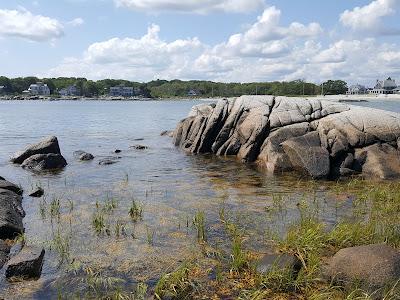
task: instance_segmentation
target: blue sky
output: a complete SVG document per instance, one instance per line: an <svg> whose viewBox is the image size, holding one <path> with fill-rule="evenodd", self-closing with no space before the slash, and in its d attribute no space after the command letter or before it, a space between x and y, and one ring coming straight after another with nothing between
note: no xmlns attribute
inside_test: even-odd
<svg viewBox="0 0 400 300"><path fill-rule="evenodd" d="M18 1L0 0L0 74L11 77L34 75L39 76L79 76L93 79L120 78L138 81L146 81L159 78L166 79L206 79L220 81L237 81L241 82L302 79L317 82L332 78L344 79L350 83L361 83L372 85L375 79L390 76L400 80L400 0L279 0L55 0Z"/></svg>

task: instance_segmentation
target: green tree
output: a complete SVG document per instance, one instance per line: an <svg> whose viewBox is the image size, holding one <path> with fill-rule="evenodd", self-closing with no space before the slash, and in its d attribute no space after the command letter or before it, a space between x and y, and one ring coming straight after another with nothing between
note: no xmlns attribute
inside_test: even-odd
<svg viewBox="0 0 400 300"><path fill-rule="evenodd" d="M323 94L326 95L334 95L345 94L348 89L347 84L345 81L341 80L329 80L325 82L324 82L322 88L323 86Z"/></svg>

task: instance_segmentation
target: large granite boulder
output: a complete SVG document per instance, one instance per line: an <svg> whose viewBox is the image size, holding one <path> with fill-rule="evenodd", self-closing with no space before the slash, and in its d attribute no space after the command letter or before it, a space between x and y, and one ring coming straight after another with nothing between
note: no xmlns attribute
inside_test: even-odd
<svg viewBox="0 0 400 300"><path fill-rule="evenodd" d="M24 246L21 251L15 256L11 258L5 266L6 270L5 274L7 278L11 278L16 277L22 279L36 279L40 278L42 269L45 250L42 248L33 247L29 246Z"/></svg>
<svg viewBox="0 0 400 300"><path fill-rule="evenodd" d="M397 250L385 244L370 245L347 248L339 250L330 260L323 272L325 277L331 281L335 282L341 285L347 285L358 284L361 288L373 293L386 287L393 286L400 278L400 252Z"/></svg>
<svg viewBox="0 0 400 300"><path fill-rule="evenodd" d="M0 239L10 239L14 238L19 234L23 233L24 229L22 220L25 215L25 213L22 207L22 197L19 195L9 190L0 189Z"/></svg>
<svg viewBox="0 0 400 300"><path fill-rule="evenodd" d="M49 154L39 154L33 155L26 159L21 165L21 167L34 171L40 172L43 171L47 171L58 170L64 168L67 164L66 160L64 158L61 154L55 154L51 153Z"/></svg>
<svg viewBox="0 0 400 300"><path fill-rule="evenodd" d="M18 164L22 164L26 159L34 155L39 154L48 154L52 153L57 154L61 154L61 153L57 137L53 136L51 136L42 140L36 144L31 145L26 148L26 149L16 153L10 158L11 162Z"/></svg>
<svg viewBox="0 0 400 300"><path fill-rule="evenodd" d="M238 98L220 100L218 103L197 105L193 108L187 118L179 122L173 136L173 141L175 145L190 153L213 153L219 155L233 155L246 162L256 162L273 173L297 169L315 178L334 178L362 172L366 176L377 176L383 178L399 177L400 173L400 114L317 99L292 98L268 96L243 96Z"/></svg>

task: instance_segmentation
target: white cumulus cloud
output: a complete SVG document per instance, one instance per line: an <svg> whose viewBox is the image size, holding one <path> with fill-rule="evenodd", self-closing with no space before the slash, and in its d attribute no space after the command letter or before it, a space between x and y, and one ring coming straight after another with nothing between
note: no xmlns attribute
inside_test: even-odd
<svg viewBox="0 0 400 300"><path fill-rule="evenodd" d="M265 0L114 0L114 1L118 7L124 7L138 11L144 11L149 13L156 12L171 12L196 13L205 14L216 11L240 13L253 11L263 6Z"/></svg>
<svg viewBox="0 0 400 300"><path fill-rule="evenodd" d="M73 27L77 27L83 25L85 23L83 19L79 17L77 18L76 18L66 23L69 25Z"/></svg>
<svg viewBox="0 0 400 300"><path fill-rule="evenodd" d="M382 20L386 17L394 14L396 10L400 5L400 0L376 0L365 6L361 7L355 7L354 9L345 11L341 14L340 19L341 23L345 26L357 31L383 31L382 24Z"/></svg>
<svg viewBox="0 0 400 300"><path fill-rule="evenodd" d="M62 24L58 20L48 17L40 15L35 15L23 8L19 8L18 10L14 10L0 9L0 36L7 37L17 37L39 42L51 40L61 37L64 33Z"/></svg>

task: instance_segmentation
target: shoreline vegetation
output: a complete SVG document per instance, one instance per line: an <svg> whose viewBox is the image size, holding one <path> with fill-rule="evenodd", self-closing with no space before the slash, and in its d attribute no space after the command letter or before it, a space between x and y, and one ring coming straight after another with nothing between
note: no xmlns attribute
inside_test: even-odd
<svg viewBox="0 0 400 300"><path fill-rule="evenodd" d="M76 87L79 92L79 96L75 96L71 98L81 97L92 98L96 98L108 97L109 93L111 87L121 86L133 88L134 93L133 98L161 98L165 99L170 98L211 98L236 97L244 95L265 95L288 96L315 96L323 94L326 95L334 95L345 94L347 90L347 83L341 80L329 80L321 84L321 85L300 80L296 80L288 82L277 82L227 83L196 80L187 81L177 80L155 80L145 83L135 82L124 80L107 79L95 81L89 80L85 78L43 78L31 77L9 78L0 75L0 84L3 88L0 91L0 97L5 97L19 99L23 98L29 99L32 95L35 99L37 96L29 94L23 95L30 85L39 82L46 84L50 90L50 98L56 99L60 96L59 93L62 89L72 86Z"/></svg>

